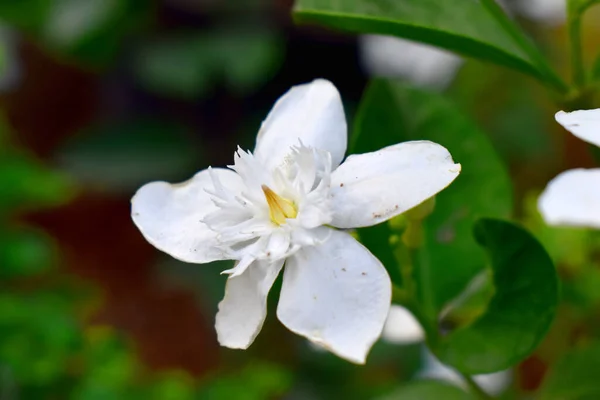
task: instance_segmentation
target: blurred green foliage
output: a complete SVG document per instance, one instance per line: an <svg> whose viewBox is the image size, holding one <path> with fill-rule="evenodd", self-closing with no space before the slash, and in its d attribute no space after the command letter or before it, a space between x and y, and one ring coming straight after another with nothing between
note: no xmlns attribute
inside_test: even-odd
<svg viewBox="0 0 600 400"><path fill-rule="evenodd" d="M278 77L295 34L264 1L214 2L123 0L0 0L0 28L22 40L22 51L12 55L10 38L0 37L0 78L9 78L14 56L35 65L40 50L51 58L52 65L95 80L93 116L69 115L80 123L48 152L35 147L35 139L12 128L8 118L0 117L0 399L154 399L158 400L217 399L468 399L472 396L460 388L436 381L411 381L423 366L423 344L399 345L379 341L372 350L367 367L358 367L308 346L304 340L279 331L271 311L264 333L247 353L222 352L211 371L200 377L178 368L157 369L145 363L134 337L90 319L107 290L102 284L78 281L66 258L81 249L65 247L61 239L31 222L29 215L68 205L82 193L100 202L110 197L125 205L134 189L150 180L181 181L219 156L211 145L227 142L226 134L239 128L233 122L257 129L261 115L239 115L240 108L254 112L263 106L254 102L258 93ZM376 80L369 85L359 105L349 102L346 110L358 109L349 152L362 153L404 140L429 139L445 145L464 169L452 189L438 195L435 211L424 223L425 246L418 256L417 292L428 326L439 334L438 357L468 373L495 371L529 355L551 370L541 382L541 399L595 398L600 391L597 378L600 293L600 234L591 230L547 227L536 212L537 191L562 163L563 141L553 138L550 102L556 98L532 84L531 76L562 93L565 85L523 33L488 0L477 0L459 7L444 0L370 1L298 0L294 18L353 32L384 33L421 41L520 71L527 76L477 61L468 61L446 94L433 94L396 81ZM200 312L212 316L223 293L222 266L184 265L170 259L155 277L161 284L172 281L197 295ZM407 224L398 220L358 231L361 240L386 265L397 287L404 284L401 270L405 259L400 238ZM340 82L358 80L342 78L353 67L344 58L314 70L309 61L292 57L301 79L335 70ZM310 52L326 43L330 49L347 40L329 32L308 30ZM507 398L525 391L529 369L521 363ZM24 68L34 87L28 95L35 99L43 87L34 68ZM19 93L0 102L6 114L28 94ZM515 215L536 238L515 225L480 217L508 218ZM600 55L590 71L591 91L600 82ZM109 224L131 226L127 213L112 213ZM559 320L539 349L532 353L557 311ZM52 135L55 121L42 121L37 136ZM553 263L561 279L563 301L556 311L557 288ZM28 112L12 114L16 125L39 117ZM564 58L553 35L546 45L557 59ZM115 88L134 91L132 106ZM465 295L464 289L482 276L484 283ZM281 94L269 86L269 103ZM288 85L286 71L274 87ZM513 207L513 188L507 171L512 172L517 207ZM104 241L103 233L85 240ZM49 108L53 110L53 98L43 98Z"/></svg>

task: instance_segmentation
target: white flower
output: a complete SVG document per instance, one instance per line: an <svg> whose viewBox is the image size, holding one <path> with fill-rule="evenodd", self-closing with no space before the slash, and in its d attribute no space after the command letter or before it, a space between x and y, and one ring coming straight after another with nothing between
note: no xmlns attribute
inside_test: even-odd
<svg viewBox="0 0 600 400"><path fill-rule="evenodd" d="M426 141L402 143L371 153L350 156L340 165L346 151L347 130L343 107L338 91L329 81L316 80L311 83L294 87L278 100L259 130L254 154L238 149L231 169L210 168L199 172L189 181L174 185L155 181L142 187L132 199L132 218L149 243L176 258L190 263L204 263L224 259L237 260L234 268L224 272L230 274L216 320L216 328L221 346L245 349L254 341L265 319L267 294L285 262L283 281L277 312L278 319L292 331L353 362L364 363L369 349L380 335L390 307L391 285L387 272L378 260L348 233L334 228L366 227L384 221L417 205L449 185L460 172L460 164L454 164L448 151L440 145Z"/></svg>
<svg viewBox="0 0 600 400"><path fill-rule="evenodd" d="M547 224L554 225L581 226L600 228L600 169L573 169L561 173L548 184L538 201L538 208ZM577 137L596 146L600 146L600 109L594 110L585 110L568 113L562 112L556 113L556 120L564 127Z"/></svg>
<svg viewBox="0 0 600 400"><path fill-rule="evenodd" d="M431 352L427 346L423 345L421 350L422 354L422 360L423 364L420 370L416 373L417 378L424 379L434 379L456 384L467 390L468 386L464 379L453 369L441 363ZM473 380L481 387L483 391L492 396L499 396L509 388L513 379L513 371L509 369L487 374L472 375Z"/></svg>
<svg viewBox="0 0 600 400"><path fill-rule="evenodd" d="M445 88L454 78L458 69L462 64L462 58L448 51L425 44L391 36L379 35L361 35L359 45L362 64L369 75L389 77L403 77L419 85L439 89Z"/></svg>
<svg viewBox="0 0 600 400"><path fill-rule="evenodd" d="M403 306L393 305L390 308L389 313L384 326L381 337L385 341L392 344L411 344L420 343L425 340L425 333L421 325L411 312Z"/></svg>
<svg viewBox="0 0 600 400"><path fill-rule="evenodd" d="M543 23L552 26L558 26L565 23L567 11L567 4L566 0L518 0L514 3L514 7L518 13L535 21Z"/></svg>

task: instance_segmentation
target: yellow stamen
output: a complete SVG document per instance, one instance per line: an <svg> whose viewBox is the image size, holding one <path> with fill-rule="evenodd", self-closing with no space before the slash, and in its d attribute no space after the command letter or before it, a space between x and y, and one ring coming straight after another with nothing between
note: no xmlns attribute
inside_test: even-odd
<svg viewBox="0 0 600 400"><path fill-rule="evenodd" d="M266 185L262 185L262 188L269 206L269 214L272 221L277 224L281 225L285 223L287 218L296 218L297 214L297 210L294 204L290 201L279 196Z"/></svg>

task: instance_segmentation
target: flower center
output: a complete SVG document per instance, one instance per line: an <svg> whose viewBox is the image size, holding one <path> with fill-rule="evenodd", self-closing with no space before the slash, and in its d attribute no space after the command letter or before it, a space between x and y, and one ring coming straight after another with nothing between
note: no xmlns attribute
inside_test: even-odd
<svg viewBox="0 0 600 400"><path fill-rule="evenodd" d="M263 191L269 207L270 220L278 225L284 224L288 218L296 218L298 212L296 206L290 201L279 196L266 185L262 185L261 187Z"/></svg>

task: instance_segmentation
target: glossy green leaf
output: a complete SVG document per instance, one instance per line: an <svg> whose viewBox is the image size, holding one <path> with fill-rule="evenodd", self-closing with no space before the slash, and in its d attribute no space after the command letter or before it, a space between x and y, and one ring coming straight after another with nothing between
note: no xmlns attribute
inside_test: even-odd
<svg viewBox="0 0 600 400"><path fill-rule="evenodd" d="M554 86L561 91L565 91L565 86L550 69L547 63L520 30L514 26L493 0L483 0L463 1L459 4L451 1L426 0L297 0L294 12L295 19L299 22L313 22L352 32L393 35L441 47L464 55L489 61L522 71Z"/></svg>
<svg viewBox="0 0 600 400"><path fill-rule="evenodd" d="M448 400L465 400L474 399L471 395L456 387L443 382L431 380L421 380L412 382L396 390L392 393L379 399L382 400L437 400L441 399Z"/></svg>
<svg viewBox="0 0 600 400"><path fill-rule="evenodd" d="M484 314L469 326L456 330L440 340L433 349L441 361L452 366L469 375L494 372L508 368L528 356L536 347L545 335L554 318L559 300L558 277L552 260L540 243L527 231L509 222L492 219L482 219L474 226L474 235L477 241L486 250L493 273L493 281L495 292Z"/></svg>
<svg viewBox="0 0 600 400"><path fill-rule="evenodd" d="M593 345L574 350L566 354L555 364L547 375L540 390L539 400L570 400L591 399L600 398L600 381L597 374L600 370L600 344L596 343Z"/></svg>
<svg viewBox="0 0 600 400"><path fill-rule="evenodd" d="M510 181L504 167L485 135L467 118L441 96L407 87L398 82L382 80L374 80L364 94L356 120L350 148L352 153L362 153L372 151L400 142L412 140L431 140L448 148L455 161L462 164L462 174L446 189L437 195L435 211L425 221L425 246L418 261L423 268L417 268L422 275L418 276L419 294L426 312L433 319L447 302L456 296L485 265L485 258L471 235L473 223L481 216L507 217L512 209L512 193ZM379 243L388 243L387 238L381 237Z"/></svg>

